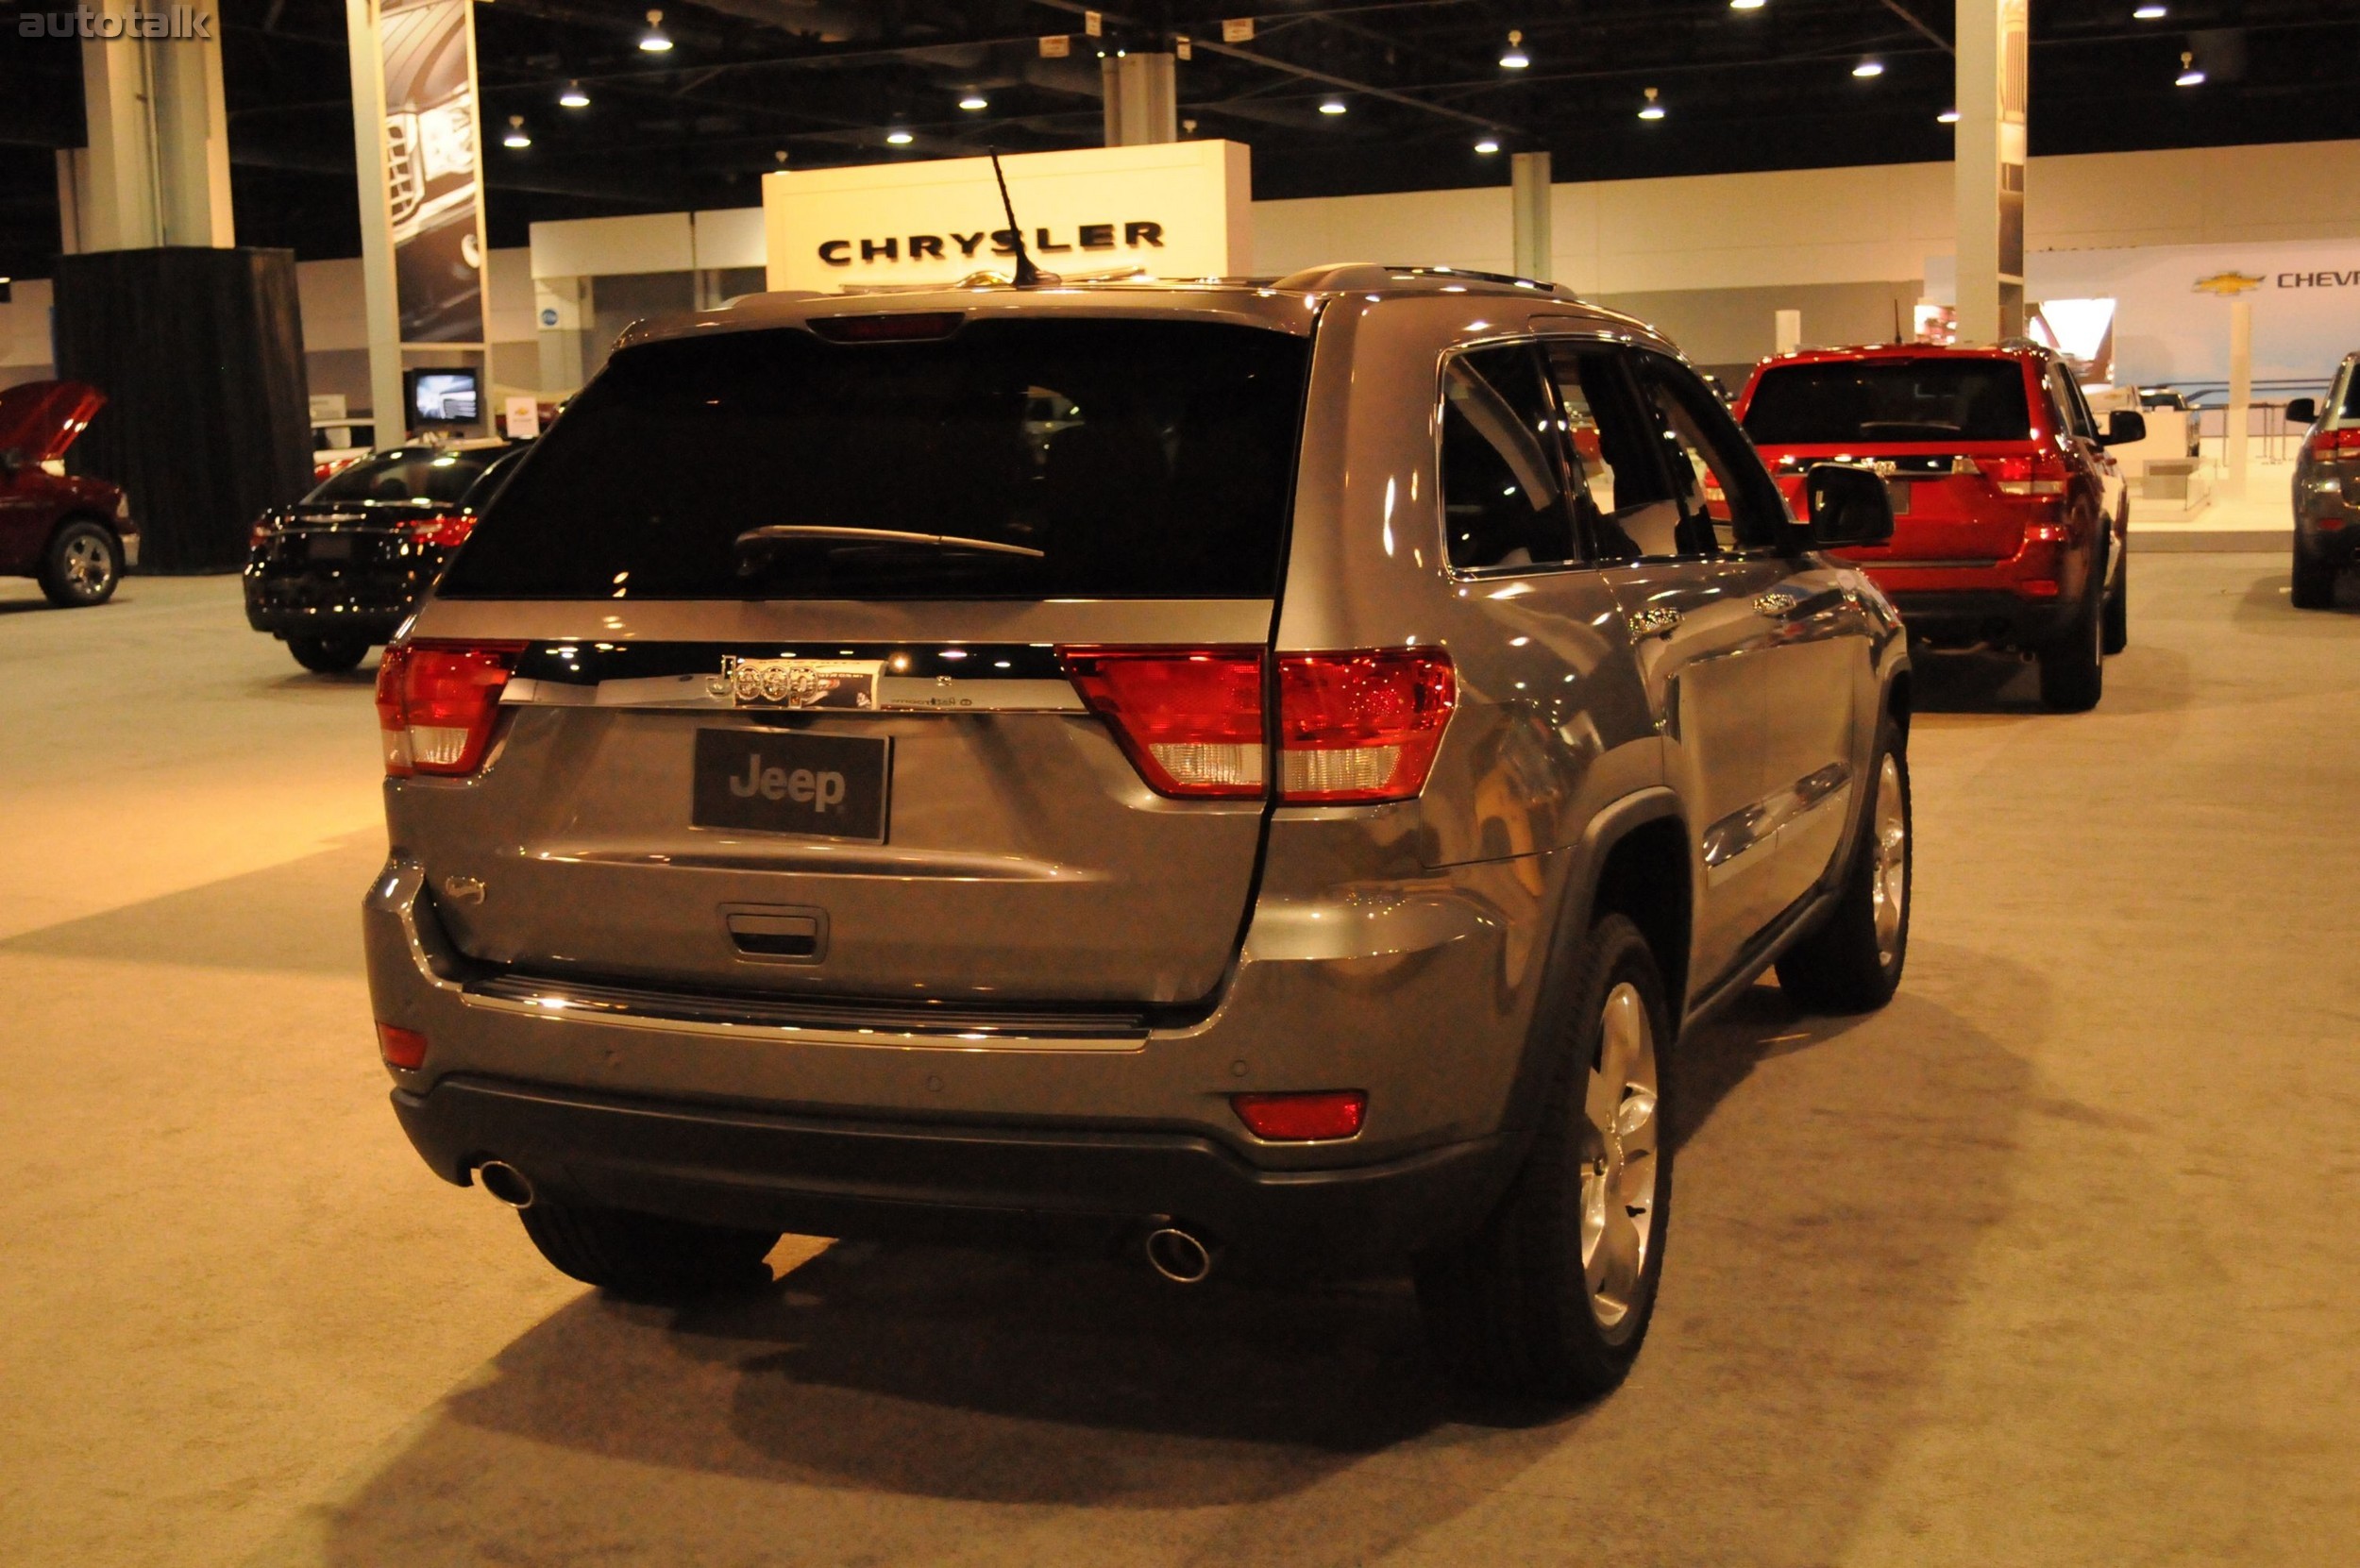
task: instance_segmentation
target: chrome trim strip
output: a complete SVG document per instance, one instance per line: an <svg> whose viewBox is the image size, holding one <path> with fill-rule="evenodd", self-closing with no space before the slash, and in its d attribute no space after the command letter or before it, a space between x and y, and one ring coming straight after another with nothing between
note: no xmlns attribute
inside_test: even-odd
<svg viewBox="0 0 2360 1568"><path fill-rule="evenodd" d="M1969 569L1985 570L1998 566L1998 559L1952 559L1930 560L1857 560L1852 564L1866 569Z"/></svg>
<svg viewBox="0 0 2360 1568"><path fill-rule="evenodd" d="M811 712L834 717L856 717L862 713L982 712L1087 713L1086 703L1069 681L1052 680L879 676L875 681L875 707L863 709L833 707L795 709L781 705L739 705L732 695L714 696L709 685L717 676L685 675L616 680L586 684L522 678L512 679L502 690L502 704L544 706L589 706L613 709L685 709L716 712Z"/></svg>
<svg viewBox="0 0 2360 1568"><path fill-rule="evenodd" d="M1779 833L1831 801L1841 800L1852 779L1848 766L1840 762L1831 764L1708 826L1701 838L1709 883L1716 885L1733 872L1733 862L1773 841Z"/></svg>

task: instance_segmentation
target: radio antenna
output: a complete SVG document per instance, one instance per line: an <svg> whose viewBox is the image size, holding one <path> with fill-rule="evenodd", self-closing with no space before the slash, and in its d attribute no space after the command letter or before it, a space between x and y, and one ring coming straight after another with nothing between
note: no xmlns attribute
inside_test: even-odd
<svg viewBox="0 0 2360 1568"><path fill-rule="evenodd" d="M1020 228L1016 217L998 152L992 148L989 157L1003 203L1015 250L1014 286L1020 288L1037 287L1042 279L1042 275L1030 258Z"/></svg>

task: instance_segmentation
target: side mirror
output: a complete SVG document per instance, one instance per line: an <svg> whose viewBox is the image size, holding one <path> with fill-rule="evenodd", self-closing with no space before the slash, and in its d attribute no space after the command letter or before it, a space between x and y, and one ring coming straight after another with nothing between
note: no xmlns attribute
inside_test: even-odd
<svg viewBox="0 0 2360 1568"><path fill-rule="evenodd" d="M2316 422L2318 416L2317 400L2311 396L2293 398L2285 405L2284 415L2287 424L2307 426Z"/></svg>
<svg viewBox="0 0 2360 1568"><path fill-rule="evenodd" d="M1807 472L1805 485L1810 540L1814 548L1842 548L1880 544L1891 539L1895 529L1892 502L1884 480L1870 468L1850 464L1825 463L1813 464Z"/></svg>
<svg viewBox="0 0 2360 1568"><path fill-rule="evenodd" d="M2147 429L2143 412L2117 410L2109 413L2107 430L2100 444L2107 447L2138 443L2146 438Z"/></svg>

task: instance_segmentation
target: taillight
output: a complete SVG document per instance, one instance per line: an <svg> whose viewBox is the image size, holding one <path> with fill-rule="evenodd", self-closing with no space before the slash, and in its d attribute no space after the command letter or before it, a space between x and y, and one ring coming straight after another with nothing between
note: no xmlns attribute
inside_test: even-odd
<svg viewBox="0 0 2360 1568"><path fill-rule="evenodd" d="M1297 803L1367 803L1412 799L1422 790L1457 697L1450 657L1440 649L1392 649L1279 655L1279 800ZM1262 652L1231 647L1202 649L1059 649L1059 658L1089 708L1105 721L1145 781L1161 795L1181 798L1259 798L1266 788Z"/></svg>
<svg viewBox="0 0 2360 1568"><path fill-rule="evenodd" d="M2314 462L2360 462L2360 426L2335 430L2322 430L2316 432L2309 441L2309 455Z"/></svg>
<svg viewBox="0 0 2360 1568"><path fill-rule="evenodd" d="M1398 649L1280 655L1280 799L1298 802L1364 802L1412 799L1422 790L1456 700L1455 673L1448 655L1438 649Z"/></svg>
<svg viewBox="0 0 2360 1568"><path fill-rule="evenodd" d="M471 773L480 766L496 718L500 695L525 643L461 643L426 641L396 644L387 649L379 670L375 696L388 776L428 775L457 776Z"/></svg>
<svg viewBox="0 0 2360 1568"><path fill-rule="evenodd" d="M1143 778L1158 794L1181 798L1254 798L1264 794L1265 769L1261 649L1222 647L1200 649L1059 649L1060 660L1087 704L1106 723Z"/></svg>
<svg viewBox="0 0 2360 1568"><path fill-rule="evenodd" d="M2062 460L2051 453L2044 452L2033 455L2016 455L1981 460L1979 465L1981 472L1992 480L2000 493L2023 497L2047 497L2063 495L2070 473Z"/></svg>
<svg viewBox="0 0 2360 1568"><path fill-rule="evenodd" d="M1305 1141L1348 1138L1357 1136L1363 1124L1368 1095L1357 1089L1299 1093L1232 1094L1233 1108L1255 1137L1267 1140Z"/></svg>
<svg viewBox="0 0 2360 1568"><path fill-rule="evenodd" d="M249 549L258 549L263 546L277 531L274 524L266 519L255 523L250 530L249 538Z"/></svg>
<svg viewBox="0 0 2360 1568"><path fill-rule="evenodd" d="M405 531L415 543L446 548L455 548L468 537L476 521L472 514L449 514L415 521L404 525Z"/></svg>

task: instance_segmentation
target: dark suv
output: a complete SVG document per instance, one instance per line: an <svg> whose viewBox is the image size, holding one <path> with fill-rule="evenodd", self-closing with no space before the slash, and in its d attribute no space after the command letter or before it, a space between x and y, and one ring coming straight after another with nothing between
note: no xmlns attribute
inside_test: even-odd
<svg viewBox="0 0 2360 1568"><path fill-rule="evenodd" d="M1770 967L1805 1006L1874 1008L1899 980L1909 930L1908 661L1898 621L1869 581L1814 548L1879 540L1892 520L1875 475L1829 466L1809 477L1816 522L1799 527L1720 402L1646 328L1529 283L1354 264L1250 284L985 287L880 297L770 297L635 329L497 496L379 671L391 857L364 901L370 986L400 1122L436 1172L511 1202L548 1259L584 1281L658 1293L744 1282L782 1232L1130 1247L1172 1280L1202 1279L1225 1251L1270 1268L1412 1267L1441 1357L1485 1386L1569 1396L1611 1386L1636 1354L1656 1293L1671 1186L1663 1065L1684 1027Z"/></svg>
<svg viewBox="0 0 2360 1568"><path fill-rule="evenodd" d="M2062 358L2035 344L2014 344L1991 349L1910 345L1805 351L1762 362L1737 404L1738 418L1791 495L1799 495L1805 469L1828 460L1870 464L1888 479L1896 525L1890 542L1846 553L1869 572L1899 609L1914 640L1932 647L1987 647L2037 658L2043 703L2060 711L2087 711L2102 695L2102 657L2128 646L2127 487L2106 447L2144 438L2144 415L2118 410L2102 432Z"/></svg>
<svg viewBox="0 0 2360 1568"><path fill-rule="evenodd" d="M2286 410L2287 422L2311 426L2298 452L2293 481L2294 529L2292 599L2298 608L2327 608L2333 603L2336 579L2360 560L2360 351L2347 356L2338 368L2324 406L2308 396L2291 401Z"/></svg>

